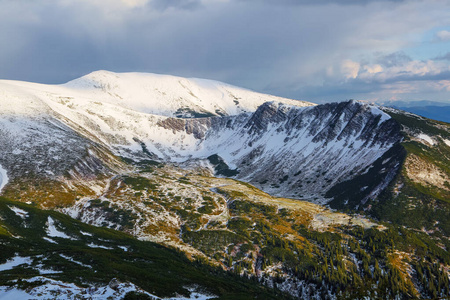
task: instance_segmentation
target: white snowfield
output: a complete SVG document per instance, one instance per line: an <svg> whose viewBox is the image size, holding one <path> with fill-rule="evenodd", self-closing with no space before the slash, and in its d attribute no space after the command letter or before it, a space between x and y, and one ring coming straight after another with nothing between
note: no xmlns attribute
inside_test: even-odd
<svg viewBox="0 0 450 300"><path fill-rule="evenodd" d="M115 73L107 71L97 71L62 85L49 85L18 81L0 80L0 99L3 113L11 112L29 115L45 113L55 108L55 103L74 107L79 106L88 106L94 102L100 105L105 104L114 109L131 110L142 113L171 117L177 116L177 111L189 110L185 113L189 115L190 111L212 115L235 115L240 113L253 111L262 104L269 101L273 101L300 106L309 106L315 104L307 102L293 100L255 92L216 81L192 78L190 79L174 76L145 73Z"/></svg>

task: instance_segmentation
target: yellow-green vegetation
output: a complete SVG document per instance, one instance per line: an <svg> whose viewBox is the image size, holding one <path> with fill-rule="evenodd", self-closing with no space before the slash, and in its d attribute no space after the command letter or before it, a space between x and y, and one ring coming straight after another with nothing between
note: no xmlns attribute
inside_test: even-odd
<svg viewBox="0 0 450 300"><path fill-rule="evenodd" d="M274 197L249 184L232 179L207 176L207 171L201 169L185 170L174 165L151 162L135 164L135 171L112 177L99 197L82 198L75 203L74 208L83 221L97 225L120 229L141 239L153 241L183 252L193 262L212 265L224 271L251 278L264 284L276 287L286 283L293 287L288 291L294 298L314 295L324 298L337 295L342 298L405 298L443 296L450 294L447 269L450 265L450 258L447 250L450 245L444 241L439 248L435 241L426 234L390 224L378 224L364 217L331 211L322 206L299 200Z"/></svg>
<svg viewBox="0 0 450 300"><path fill-rule="evenodd" d="M0 235L9 236L10 234L5 226L1 223L0 224Z"/></svg>
<svg viewBox="0 0 450 300"><path fill-rule="evenodd" d="M70 186L60 181L54 180L44 177L28 176L30 177L16 178L9 183L7 188L3 191L3 196L25 202L31 202L40 207L45 208L51 208L66 207L74 204L77 198L88 196L95 196L95 192L85 186L76 183Z"/></svg>
<svg viewBox="0 0 450 300"><path fill-rule="evenodd" d="M139 236L185 251L192 259L196 258L237 274L249 276L265 282L271 281L275 284L289 281L298 285L293 295L300 296L306 289L305 284L312 285L315 295L324 295L330 291L345 298L382 296L404 298L425 297L448 294L448 278L445 282L445 266L449 266L449 254L437 246L428 236L388 224L380 225L362 217L333 212L321 206L298 200L273 197L249 184L232 179L201 176L198 170L190 172L166 164L154 169L149 173L140 171L134 174L114 177L104 195L110 200L125 209L125 203L133 208L137 224L131 232L138 232ZM421 260L426 266L440 260L444 267L426 274L442 290L412 284L419 280L416 276L416 264ZM401 252L404 259L398 257Z"/></svg>

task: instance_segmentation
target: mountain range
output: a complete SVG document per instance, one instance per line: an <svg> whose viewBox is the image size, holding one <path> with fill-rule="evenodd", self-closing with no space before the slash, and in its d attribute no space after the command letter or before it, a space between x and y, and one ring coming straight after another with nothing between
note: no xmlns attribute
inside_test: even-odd
<svg viewBox="0 0 450 300"><path fill-rule="evenodd" d="M390 101L382 103L385 106L392 107L398 109L416 114L424 117L449 123L450 121L450 103L443 102L422 100L422 101Z"/></svg>
<svg viewBox="0 0 450 300"><path fill-rule="evenodd" d="M321 105L262 94L214 81L153 74L98 71L61 85L51 85L0 80L0 192L3 197L0 223L1 253L0 260L11 267L0 271L0 291L27 292L17 280L25 281L34 298L42 285L63 282L72 283L71 290L60 289L55 293L81 295L86 285L124 297L191 297L222 298L283 297L329 299L364 297L431 298L449 296L450 238L450 125L391 108L351 101ZM137 274L146 274L131 263L138 261L152 261L152 255L173 257L174 267L201 268L200 276L190 271L179 275L178 281L163 288L165 280L141 280ZM100 255L114 255L123 267L104 268ZM120 246L133 248L136 255L148 248L151 254L129 260ZM78 274L66 275L72 257L82 267ZM93 280L87 271L93 271L102 275L98 281ZM81 260L80 253L91 253L91 260ZM227 276L232 278L227 289L221 280ZM27 242L33 251L20 248ZM204 281L201 276L214 276L212 280ZM92 253L92 248L100 248L102 252ZM100 232L99 226L112 231ZM154 267L163 268L159 261Z"/></svg>

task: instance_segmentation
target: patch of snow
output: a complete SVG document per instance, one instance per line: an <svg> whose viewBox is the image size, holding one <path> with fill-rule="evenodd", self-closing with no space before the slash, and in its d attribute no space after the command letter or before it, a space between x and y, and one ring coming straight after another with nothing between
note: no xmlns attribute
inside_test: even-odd
<svg viewBox="0 0 450 300"><path fill-rule="evenodd" d="M58 244L57 242L47 237L43 237L43 239L51 243Z"/></svg>
<svg viewBox="0 0 450 300"><path fill-rule="evenodd" d="M25 264L29 265L32 262L31 258L27 257L23 257L17 256L9 260L5 263L1 265L0 266L0 271L3 271L12 269L17 266Z"/></svg>
<svg viewBox="0 0 450 300"><path fill-rule="evenodd" d="M85 236L93 236L91 233L80 231L81 234Z"/></svg>
<svg viewBox="0 0 450 300"><path fill-rule="evenodd" d="M126 252L130 251L129 250L129 247L123 246L116 246Z"/></svg>
<svg viewBox="0 0 450 300"><path fill-rule="evenodd" d="M92 266L84 264L81 262L77 261L70 257L63 254L59 254L61 257L67 260L79 265L87 268L91 268L92 270Z"/></svg>
<svg viewBox="0 0 450 300"><path fill-rule="evenodd" d="M384 122L385 121L390 119L391 117L387 114L378 108L378 107L370 105L369 106L371 110L372 114L377 115L381 115L380 123Z"/></svg>
<svg viewBox="0 0 450 300"><path fill-rule="evenodd" d="M8 178L6 170L0 165L0 194L2 190L5 187L8 182Z"/></svg>
<svg viewBox="0 0 450 300"><path fill-rule="evenodd" d="M63 273L62 271L58 271L56 270L44 268L44 265L40 264L36 266L37 269L41 275L46 274L52 274L59 273Z"/></svg>
<svg viewBox="0 0 450 300"><path fill-rule="evenodd" d="M111 250L114 249L114 248L101 245L93 244L95 243L91 243L86 245L92 248L99 248Z"/></svg>
<svg viewBox="0 0 450 300"><path fill-rule="evenodd" d="M448 146L450 147L450 140L444 139L444 143Z"/></svg>
<svg viewBox="0 0 450 300"><path fill-rule="evenodd" d="M423 133L422 133L417 136L417 138L418 138L425 141L430 144L433 145L435 144L435 141L429 136Z"/></svg>
<svg viewBox="0 0 450 300"><path fill-rule="evenodd" d="M174 300L204 300L216 298L218 297L214 295L207 295L195 292L191 292L190 297L181 297L165 298L163 299Z"/></svg>
<svg viewBox="0 0 450 300"><path fill-rule="evenodd" d="M30 300L34 298L35 299L40 300L45 298L37 298L33 297L29 294L23 290L18 289L4 286L0 286L0 300Z"/></svg>
<svg viewBox="0 0 450 300"><path fill-rule="evenodd" d="M28 216L28 212L24 210L14 206L8 206L15 214L23 219L27 218Z"/></svg>
<svg viewBox="0 0 450 300"><path fill-rule="evenodd" d="M74 239L56 228L54 219L52 217L48 216L47 227L48 225L47 231L47 235L50 237L56 237L68 239Z"/></svg>

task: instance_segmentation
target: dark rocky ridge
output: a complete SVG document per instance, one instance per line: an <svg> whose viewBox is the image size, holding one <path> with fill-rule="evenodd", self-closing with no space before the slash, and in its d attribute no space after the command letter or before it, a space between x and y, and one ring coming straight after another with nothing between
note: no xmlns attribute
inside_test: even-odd
<svg viewBox="0 0 450 300"><path fill-rule="evenodd" d="M371 107L354 101L340 102L308 107L297 107L271 102L261 105L254 113L232 116L190 119L180 119L170 118L159 121L158 125L175 132L193 135L197 141L200 152L191 154L193 159L203 159L212 155L218 155L232 169L236 169L235 178L249 182L271 194L300 198L315 201L326 201L330 194L326 192L336 185L360 175L395 144L402 140L399 123L391 119L384 118L379 114L374 114ZM385 178L379 178L373 184L374 190L367 190L365 194L376 196L380 189L386 187ZM389 169L391 173L399 169L394 169Z"/></svg>

